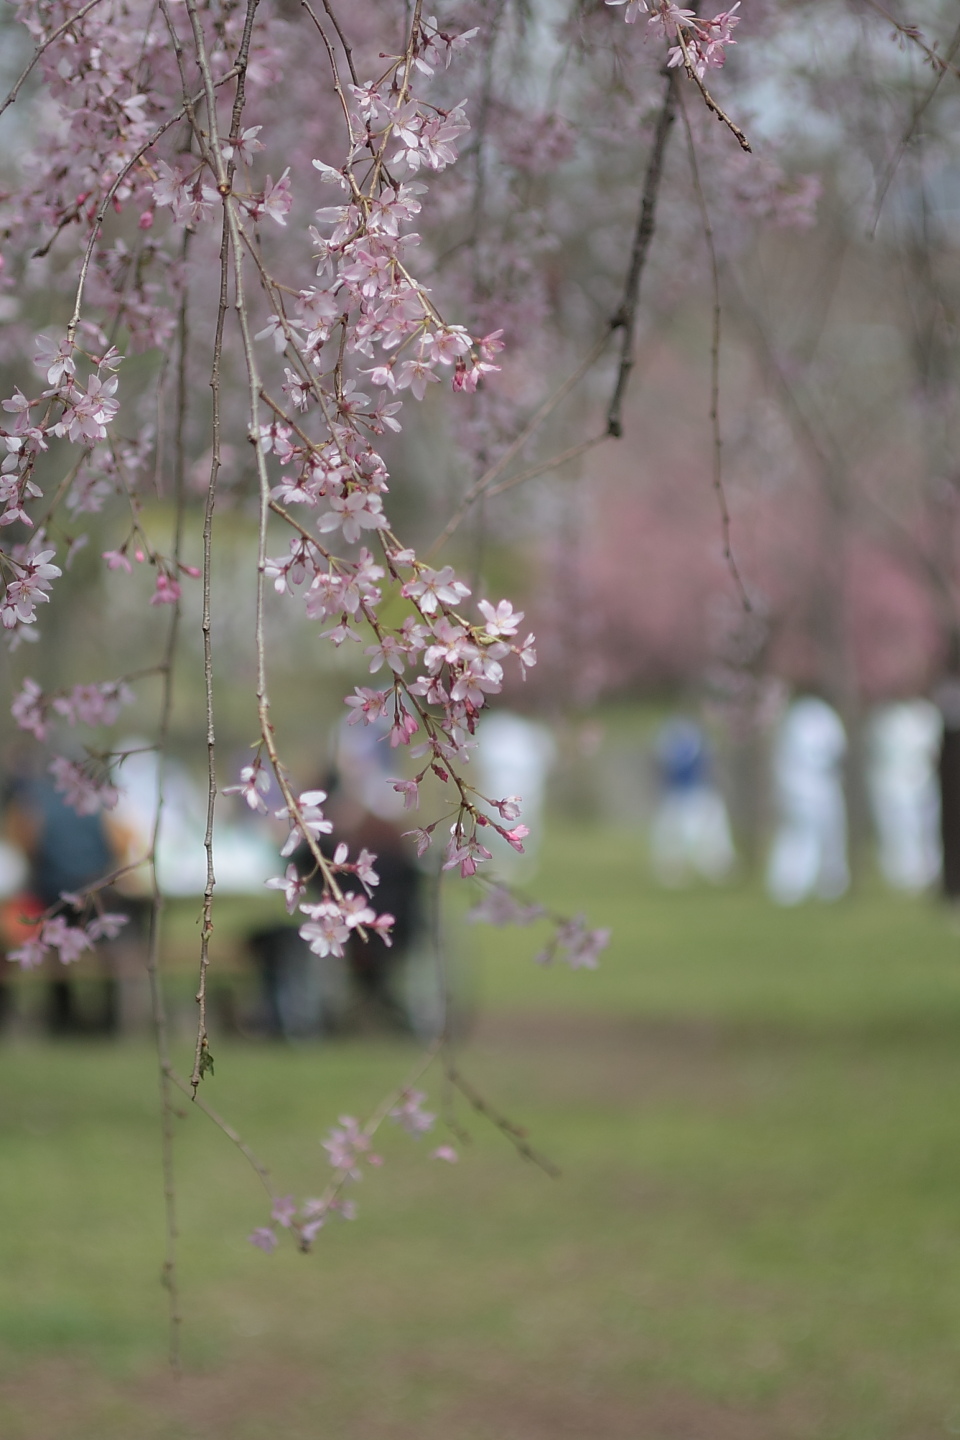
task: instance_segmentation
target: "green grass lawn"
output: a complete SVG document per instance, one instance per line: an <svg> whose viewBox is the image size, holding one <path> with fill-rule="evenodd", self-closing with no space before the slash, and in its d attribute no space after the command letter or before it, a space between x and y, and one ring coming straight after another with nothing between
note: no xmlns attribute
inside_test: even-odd
<svg viewBox="0 0 960 1440"><path fill-rule="evenodd" d="M158 1282L163 1246L155 1067L146 1044L52 1046L19 1040L0 1049L0 1435L7 1440L608 1440L923 1440L960 1434L960 934L934 905L869 891L835 906L777 912L750 888L665 894L650 888L636 839L558 829L551 839L542 897L615 928L614 944L597 974L544 971L533 965L535 931L470 931L476 1027L462 1054L463 1069L564 1171L556 1181L519 1159L498 1132L459 1111L474 1140L449 1167L391 1126L381 1147L387 1163L356 1186L359 1219L324 1230L312 1255L261 1255L244 1237L266 1218L261 1187L239 1153L194 1110L177 1124L185 1374L178 1382L165 1371L165 1300ZM206 1094L261 1154L284 1191L316 1194L323 1182L318 1139L341 1112L364 1114L416 1058L410 1045L370 1039L297 1050L220 1041Z"/></svg>

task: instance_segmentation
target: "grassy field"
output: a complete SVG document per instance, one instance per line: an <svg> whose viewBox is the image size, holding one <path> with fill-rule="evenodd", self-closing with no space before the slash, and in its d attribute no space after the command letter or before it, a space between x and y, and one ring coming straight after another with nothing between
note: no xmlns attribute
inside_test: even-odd
<svg viewBox="0 0 960 1440"><path fill-rule="evenodd" d="M960 936L936 906L868 892L831 907L778 912L752 891L659 893L645 883L640 845L630 837L555 832L546 898L615 928L610 954L597 974L542 971L531 964L536 935L502 930L472 933L477 1024L461 1058L466 1072L564 1171L555 1181L518 1158L499 1133L461 1114L474 1140L449 1167L392 1127L382 1142L386 1164L358 1185L359 1219L325 1230L312 1256L253 1251L244 1236L265 1219L262 1190L241 1156L194 1111L177 1124L185 1376L175 1381L166 1370L156 1079L149 1047L11 1043L0 1049L0 1434L7 1440L480 1440L929 1440L960 1434ZM219 1042L208 1097L260 1151L283 1190L315 1194L323 1182L317 1140L342 1111L363 1114L413 1062L412 1046L368 1040L301 1049Z"/></svg>

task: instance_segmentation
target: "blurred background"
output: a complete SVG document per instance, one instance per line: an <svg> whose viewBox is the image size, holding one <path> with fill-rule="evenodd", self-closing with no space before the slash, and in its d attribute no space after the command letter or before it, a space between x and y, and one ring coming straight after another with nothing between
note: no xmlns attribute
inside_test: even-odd
<svg viewBox="0 0 960 1440"><path fill-rule="evenodd" d="M960 1097L960 560L956 324L960 163L954 78L927 104L930 73L853 6L756 5L728 70L760 162L750 171L725 154L714 122L692 113L720 272L722 482L745 606L725 558L709 416L714 293L683 135L677 134L643 293L635 386L625 410L625 435L473 509L444 552L480 596L512 598L538 636L539 665L480 727L476 764L490 793L524 795L529 855L496 854L494 872L553 913L613 930L596 973L536 965L548 929L470 923L476 893L417 860L387 777L413 773L375 737L343 726L343 697L368 674L362 656L324 646L302 613L271 594L268 627L274 718L297 785L328 789L343 835L376 851L404 933L398 946L322 964L299 943L275 888L283 832L228 795L220 801L211 985L213 1072L202 1093L267 1163L281 1193L315 1193L326 1172L319 1141L342 1113L366 1115L449 1019L463 1073L562 1173L550 1179L432 1071L424 1084L457 1164L428 1159L432 1141L384 1135L384 1166L357 1186L358 1220L325 1229L312 1255L254 1250L245 1237L265 1219L261 1187L240 1153L185 1100L176 1134L186 1375L164 1371L163 1227L156 1080L143 969L147 883L134 873L113 898L131 918L125 934L69 969L0 975L0 1431L11 1440L253 1440L333 1435L349 1440L924 1440L960 1434L960 1164L955 1123ZM545 388L571 372L615 306L652 124L649 85L628 78L604 7L577 7L580 78L553 104L571 34L547 6L501 7L490 63L505 91L517 67L546 124L536 143L504 100L484 136L486 227L473 247L483 305L452 260L456 190L427 237L438 289L500 325L490 294L506 295L505 372L457 423L432 393L388 451L403 534L428 547L475 473L500 455ZM44 765L75 735L65 721L46 749L0 716L6 831L0 858L0 925L7 950L22 940L25 900L84 882L56 867L81 851L91 867L134 853L152 824L152 759L135 753L153 733L159 680L146 677L102 737L121 799L107 821L71 819L44 788ZM162 639L149 566L106 571L95 557L124 538L108 477L70 494L59 540L72 557L37 648L0 656L4 690L15 695L29 676L49 691L150 665ZM166 898L162 947L176 1064L191 1069L206 789L198 587L186 584L159 863ZM219 785L233 785L255 739L251 482L240 445L227 459L213 551ZM7 394L21 378L34 332L59 316L57 249L32 290L0 293L0 369ZM603 362L520 458L531 467L591 432L614 374ZM164 362L135 336L125 368L127 444L150 455ZM174 519L160 464L139 521L161 549ZM208 471L203 400L192 417L190 486L198 511ZM922 22L949 41L952 8L929 1ZM516 215L532 217L535 245L511 251ZM13 75L20 50L4 20L0 59ZM610 74L609 113L591 110L592 85Z"/></svg>

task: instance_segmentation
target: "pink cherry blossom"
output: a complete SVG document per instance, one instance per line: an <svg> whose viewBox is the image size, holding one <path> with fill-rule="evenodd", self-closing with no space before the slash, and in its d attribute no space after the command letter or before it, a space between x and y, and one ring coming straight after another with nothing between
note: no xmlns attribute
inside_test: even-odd
<svg viewBox="0 0 960 1440"><path fill-rule="evenodd" d="M390 1112L390 1117L412 1136L416 1138L432 1129L436 1119L436 1115L422 1108L427 1097L424 1092L417 1090L408 1090L403 1092L398 1102Z"/></svg>
<svg viewBox="0 0 960 1440"><path fill-rule="evenodd" d="M267 888L283 890L287 912L291 915L295 913L302 897L306 892L306 884L300 879L296 867L292 863L287 866L284 878L272 878L264 882Z"/></svg>
<svg viewBox="0 0 960 1440"><path fill-rule="evenodd" d="M181 597L181 588L178 582L161 570L157 574L155 591L149 602L152 606L164 604L175 604Z"/></svg>

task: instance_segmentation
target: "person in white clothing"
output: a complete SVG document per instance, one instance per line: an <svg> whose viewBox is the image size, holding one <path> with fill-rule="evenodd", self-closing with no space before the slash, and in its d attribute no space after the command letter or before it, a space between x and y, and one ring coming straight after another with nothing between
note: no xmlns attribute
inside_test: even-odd
<svg viewBox="0 0 960 1440"><path fill-rule="evenodd" d="M773 768L778 824L768 864L766 880L769 895L780 905L793 905L811 896L826 900L838 899L849 887L846 808L843 787L843 765L848 743L842 719L828 703L815 697L804 697L792 703L783 721L774 747Z"/></svg>
<svg viewBox="0 0 960 1440"><path fill-rule="evenodd" d="M941 871L940 810L937 762L943 727L940 711L929 701L919 699L882 706L872 717L868 737L868 787L879 842L878 859L882 875L891 887L916 893L934 884Z"/></svg>

